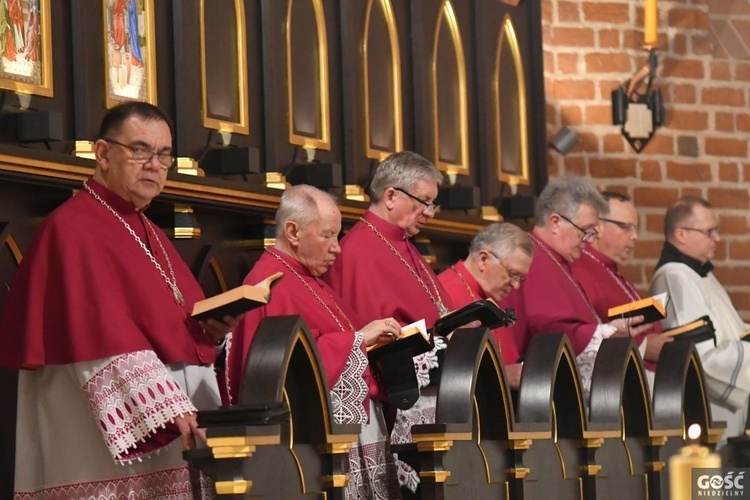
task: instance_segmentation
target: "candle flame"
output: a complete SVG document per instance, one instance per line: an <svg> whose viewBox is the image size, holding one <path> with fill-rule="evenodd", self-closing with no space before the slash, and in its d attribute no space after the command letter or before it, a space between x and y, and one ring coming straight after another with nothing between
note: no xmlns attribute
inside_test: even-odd
<svg viewBox="0 0 750 500"><path fill-rule="evenodd" d="M702 431L700 425L696 423L689 425L689 427L687 433L689 439L693 440L697 440L700 436Z"/></svg>

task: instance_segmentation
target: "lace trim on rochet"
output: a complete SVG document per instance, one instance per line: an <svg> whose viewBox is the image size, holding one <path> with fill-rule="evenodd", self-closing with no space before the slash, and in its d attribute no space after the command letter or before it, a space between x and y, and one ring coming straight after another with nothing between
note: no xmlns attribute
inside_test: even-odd
<svg viewBox="0 0 750 500"><path fill-rule="evenodd" d="M370 390L362 377L368 365L368 360L361 348L364 335L360 332L355 332L354 341L343 372L330 392L333 417L336 424L349 424L353 423L362 424L367 424L367 414L363 404Z"/></svg>
<svg viewBox="0 0 750 500"><path fill-rule="evenodd" d="M110 500L116 498L128 498L147 499L157 498L165 500L181 500L187 498L192 498L197 489L200 493L200 498L213 498L214 487L212 481L202 474L192 474L186 466L180 468L133 475L125 477L48 487L35 491L17 491L14 495L15 500L67 500L71 499L102 500Z"/></svg>
<svg viewBox="0 0 750 500"><path fill-rule="evenodd" d="M153 352L144 350L118 356L98 370L84 385L82 389L89 402L94 417L98 420L100 432L111 455L118 462L129 462L135 459L141 460L147 455L137 450L138 443L142 442L176 418L197 410L175 381L169 371Z"/></svg>

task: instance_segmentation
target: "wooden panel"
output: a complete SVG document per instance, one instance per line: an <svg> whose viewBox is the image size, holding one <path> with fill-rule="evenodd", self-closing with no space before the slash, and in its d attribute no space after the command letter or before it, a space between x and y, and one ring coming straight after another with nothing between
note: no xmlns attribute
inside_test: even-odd
<svg viewBox="0 0 750 500"><path fill-rule="evenodd" d="M507 19L511 22L517 38L519 54L524 69L526 128L528 140L525 146L530 170L530 186L520 186L517 192L521 194L538 194L547 182L546 159L546 135L543 70L541 43L540 1L524 1L515 6L493 0L473 0L475 7L475 35L477 60L483 62L476 67L478 151L477 162L482 166L481 181L483 203L497 205L503 195L510 194L498 178L498 165L500 161L497 143L499 135L496 108L496 97L498 93L495 78L497 51L503 28L503 22ZM507 147L514 148L523 146L519 144Z"/></svg>
<svg viewBox="0 0 750 500"><path fill-rule="evenodd" d="M411 62L409 2L405 0L348 0L341 5L342 69L344 108L345 179L347 184L368 185L378 160L390 151L414 149L413 128L413 106L411 90ZM400 87L400 117L392 116L398 90L394 89L396 81ZM393 16L390 20L396 31L389 31L388 12ZM398 143L398 122L400 118L401 143ZM397 37L397 45L393 48L391 36ZM398 67L390 66L397 61ZM368 135L371 139L368 146Z"/></svg>
<svg viewBox="0 0 750 500"><path fill-rule="evenodd" d="M414 59L412 70L415 102L416 144L417 152L430 159L442 170L459 173L459 184L475 185L478 180L475 158L476 148L475 139L475 55L472 24L474 15L474 5L469 1L428 0L412 3L412 39ZM466 118L466 132L462 131L464 111ZM456 45L459 32L462 45ZM439 59L435 65L435 53ZM460 74L463 66L466 74Z"/></svg>
<svg viewBox="0 0 750 500"><path fill-rule="evenodd" d="M340 43L338 35L340 8L337 0L261 0L261 7L263 27L263 71L266 105L272 112L265 113L266 147L266 166L268 171L287 172L291 165L305 161L305 155L300 151L304 136L309 136L309 145L317 150L315 161L326 162L342 162L341 117ZM317 40L316 45L327 52L328 71L313 82L295 79L290 87L288 78L290 71L307 74L318 74L313 71L320 67L320 58L305 63L304 57L309 55L310 47L302 44L302 40ZM319 128L319 120L326 116L330 117L329 146L322 141L313 138L324 131ZM324 96L326 90L322 86L328 81L327 96L328 110L315 107L319 94ZM320 24L314 19L303 20L297 15L301 12L315 13L320 21L324 15L324 24ZM325 29L327 47L319 46L323 37L316 35ZM286 33L291 18L294 33ZM288 47L291 55L291 60L287 57ZM295 107L290 113L290 103ZM291 6L293 16L289 16ZM290 117L295 121L290 123Z"/></svg>
<svg viewBox="0 0 750 500"><path fill-rule="evenodd" d="M213 122L208 129L204 124L202 113L200 14L200 0L186 0L172 3L174 58L173 62L174 80L174 102L180 104L175 106L176 131L175 138L178 155L200 160L210 148L222 148L222 141ZM263 147L265 138L263 122L264 109L263 102L263 73L261 59L261 29L260 0L244 0L244 7L246 34L246 59L244 69L246 73L248 97L245 103L247 118L248 133L232 133L231 146L254 148L260 152L259 159L263 165ZM216 88L237 88L239 83L235 80L231 82L212 81L209 92L216 92ZM223 17L235 17L234 2L223 1L220 6L223 10ZM207 42L209 47L226 39L212 37L209 32ZM241 110L233 108L224 118L229 119L234 114L239 114ZM211 116L217 120L219 111L215 108ZM208 1L207 8L212 9L217 7ZM215 100L211 106L219 106Z"/></svg>

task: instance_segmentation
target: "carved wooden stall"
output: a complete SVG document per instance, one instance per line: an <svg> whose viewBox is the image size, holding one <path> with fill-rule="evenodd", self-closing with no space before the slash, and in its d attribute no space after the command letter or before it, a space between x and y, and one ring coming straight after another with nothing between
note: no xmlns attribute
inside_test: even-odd
<svg viewBox="0 0 750 500"><path fill-rule="evenodd" d="M238 406L199 413L199 424L207 428L208 448L185 452L186 459L207 473L214 480L218 494L241 498L247 495L269 498L286 498L317 497L324 492L328 498L343 498L342 486L346 484L344 466L351 444L358 438L359 426L334 424L326 379L313 337L300 316L265 318L259 326L249 353Z"/></svg>
<svg viewBox="0 0 750 500"><path fill-rule="evenodd" d="M413 444L399 447L400 456L418 471L421 483L415 497L424 499L547 498L552 490L556 498L596 498L669 499L669 484L665 465L669 456L685 445L686 426L696 422L707 430L705 443L709 445L721 436L721 426L711 421L708 403L700 389L704 376L691 343L673 343L665 346L656 391L662 398L652 406L639 352L630 339L608 339L602 343L594 371L588 414L584 409L580 380L570 345L562 334L539 335L529 344L520 391L514 396L508 388L497 348L486 328L462 330L454 335L444 356L437 401L436 424L413 426ZM301 496L319 486L338 474L342 486L341 463L330 461L333 440L343 448L345 438L332 436L338 431L354 435L356 426L338 429L330 423L326 390L312 344L300 319L272 318L263 323L250 350L241 397L246 408L231 408L200 414L201 421L209 426L210 450L187 453L187 458L219 481L218 490L237 495L241 486L250 495L278 495L277 474L291 475L283 497ZM290 422L263 421L263 411L272 413L280 406L290 409ZM311 427L301 440L296 433L301 418ZM269 474L269 459L278 470ZM261 422L246 421L249 413ZM299 446L307 450L305 463ZM288 460L290 456L301 457L295 462Z"/></svg>

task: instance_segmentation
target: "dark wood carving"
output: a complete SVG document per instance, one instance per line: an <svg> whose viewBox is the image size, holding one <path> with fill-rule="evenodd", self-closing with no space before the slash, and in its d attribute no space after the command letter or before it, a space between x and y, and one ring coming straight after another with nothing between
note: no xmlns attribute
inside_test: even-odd
<svg viewBox="0 0 750 500"><path fill-rule="evenodd" d="M485 328L458 331L454 334L444 357L438 394L435 425L413 426L412 435L419 452L419 463L416 469L420 472L422 498L507 498L510 490L508 471L514 467L508 452L508 441L513 438L513 406L497 347Z"/></svg>
<svg viewBox="0 0 750 500"><path fill-rule="evenodd" d="M328 495L332 498L343 498L342 487L345 483L344 466L350 444L356 440L360 429L358 425L338 425L333 422L326 378L314 341L304 321L298 316L265 318L259 325L248 356L238 404L257 416L254 422L240 419L232 421L232 408L204 413L202 424L208 422L209 449L186 453L186 459L212 476L218 489L235 487L245 493L273 498L295 498L314 493ZM228 453L220 448L237 439L237 450L246 444L252 448L239 464L237 457L217 458L217 454ZM288 418L280 410L288 410Z"/></svg>
<svg viewBox="0 0 750 500"><path fill-rule="evenodd" d="M660 430L673 429L660 451L661 460L666 463L669 457L685 445L688 426L696 423L702 428L701 442L711 448L719 441L724 431L725 422L714 422L711 416L711 409L706 390L703 371L698 354L692 342L672 342L664 345L659 358L654 382L653 401L653 427ZM661 481L662 498L669 498L669 474L666 468L666 474L662 474Z"/></svg>

